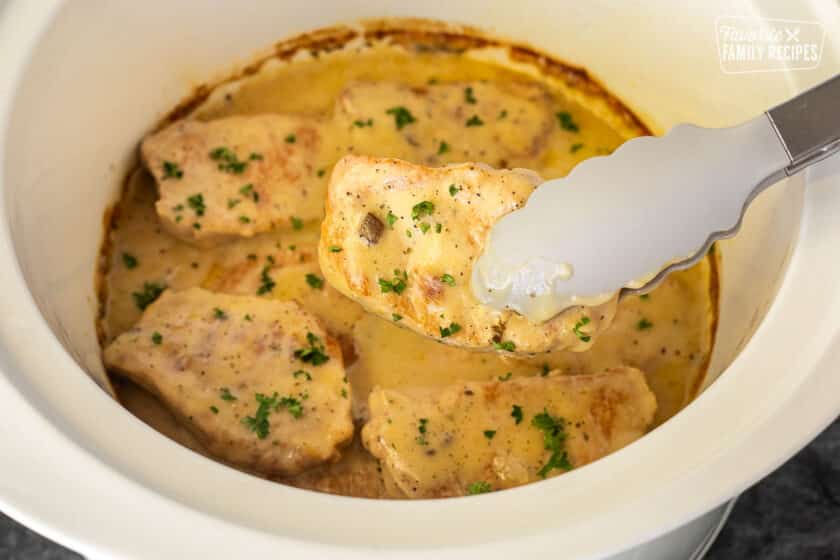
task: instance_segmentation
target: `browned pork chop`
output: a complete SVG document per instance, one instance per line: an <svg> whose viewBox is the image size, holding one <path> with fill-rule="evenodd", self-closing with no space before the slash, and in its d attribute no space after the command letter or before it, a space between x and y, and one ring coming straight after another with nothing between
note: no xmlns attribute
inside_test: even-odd
<svg viewBox="0 0 840 560"><path fill-rule="evenodd" d="M446 497L503 489L563 473L596 460L643 436L653 419L657 403L641 371L631 368L618 368L594 374L572 376L555 373L545 377L518 378L503 382L462 382L444 388L396 389L375 389L370 396L371 421L362 430L364 445L383 465L387 480L399 495L414 498Z"/></svg>
<svg viewBox="0 0 840 560"><path fill-rule="evenodd" d="M290 228L321 217L325 178L318 168L318 153L322 142L320 125L316 120L300 116L268 114L253 116L235 116L211 121L181 120L145 138L141 148L144 163L156 179L160 195L156 208L162 223L174 236L200 246L206 246L279 228Z"/></svg>
<svg viewBox="0 0 840 560"><path fill-rule="evenodd" d="M195 287L181 292L166 291L146 309L140 321L104 349L105 364L155 394L201 442L211 454L234 465L273 475L293 475L315 465L339 459L339 448L353 437L350 392L338 344L327 335L319 322L294 302L271 301L251 296L215 294Z"/></svg>
<svg viewBox="0 0 840 560"><path fill-rule="evenodd" d="M609 326L615 312L616 300L597 307L571 309L544 323L535 323L512 311L498 311L480 303L469 288L472 265L482 251L491 227L502 216L523 205L540 180L536 174L523 170L495 170L479 164L459 164L434 169L399 160L347 156L336 165L328 189L326 216L320 233L319 262L326 279L340 292L359 302L365 309L419 333L456 346L519 353L534 353L560 349L587 351L599 333Z"/></svg>

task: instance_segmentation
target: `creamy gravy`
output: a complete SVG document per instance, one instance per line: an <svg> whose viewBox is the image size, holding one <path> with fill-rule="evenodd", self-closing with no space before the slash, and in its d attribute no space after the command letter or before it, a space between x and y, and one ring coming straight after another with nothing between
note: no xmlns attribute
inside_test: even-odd
<svg viewBox="0 0 840 560"><path fill-rule="evenodd" d="M361 310L360 306L331 290L313 291L303 279L317 265L318 223L309 223L299 231L273 232L210 249L197 249L163 232L153 206L157 196L152 178L141 168L131 174L113 219L105 256L107 261L101 330L106 343L133 325L141 315L131 294L141 291L145 282L160 282L175 290L195 286L228 291L231 276L251 255L282 254L291 265L276 272L274 298L296 299L323 319L327 327L342 343L354 398L353 412L360 426L367 416L367 398L372 387L395 388L422 385L445 385L457 380L483 381L541 374L544 370L558 368L569 374L596 372L607 367L632 366L643 370L658 402L655 425L665 421L692 400L704 376L713 342L716 312L717 273L713 254L689 270L672 274L650 296L626 298L621 302L613 325L584 353L556 352L525 358L473 352L436 343ZM570 114L578 131L556 128L548 139L549 148L537 158L522 157L505 165L533 169L547 179L564 175L580 160L611 151L632 135L641 133L618 114L608 114L598 99L554 77L541 77L478 53L405 48L401 46L373 45L280 63L269 63L253 75L217 88L193 114L199 120L231 115L288 112L318 115L328 120L339 92L351 81L393 81L420 87L437 82L479 80L538 80L552 92L557 111ZM454 149L439 155L435 149L393 144L386 126L349 130L338 124L324 133L326 145L322 152L325 186L331 165L347 152L398 157L431 165L481 159L465 142L447 138ZM315 468L284 483L353 496L382 497L388 493L376 462L360 445L357 437L338 463ZM119 399L133 413L166 436L202 453L199 443L155 399L128 381L114 378ZM376 117L393 125L388 115Z"/></svg>

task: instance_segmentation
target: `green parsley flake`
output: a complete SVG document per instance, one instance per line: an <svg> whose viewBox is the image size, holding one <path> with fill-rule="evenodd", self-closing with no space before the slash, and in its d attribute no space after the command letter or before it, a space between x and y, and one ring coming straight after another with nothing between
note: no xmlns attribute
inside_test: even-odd
<svg viewBox="0 0 840 560"><path fill-rule="evenodd" d="M438 148L437 155L442 155L450 151L450 147L448 143L444 141L441 141Z"/></svg>
<svg viewBox="0 0 840 560"><path fill-rule="evenodd" d="M492 440L496 433L496 431L494 430L484 430L483 433L484 437L488 439L488 440Z"/></svg>
<svg viewBox="0 0 840 560"><path fill-rule="evenodd" d="M325 349L324 345L319 337L310 332L308 332L306 336L309 347L300 349L294 351L294 356L305 363L310 363L315 366L321 365L329 361L329 356L325 353Z"/></svg>
<svg viewBox="0 0 840 560"><path fill-rule="evenodd" d="M428 419L426 418L419 418L418 429L419 435L415 439L418 444L424 446L428 444L426 438Z"/></svg>
<svg viewBox="0 0 840 560"><path fill-rule="evenodd" d="M393 321L395 322L399 321L403 318L402 315L396 314L397 313L393 313L392 316Z"/></svg>
<svg viewBox="0 0 840 560"><path fill-rule="evenodd" d="M646 301L650 299L650 295L648 294L643 294L639 296L640 301L641 300Z"/></svg>
<svg viewBox="0 0 840 560"><path fill-rule="evenodd" d="M515 420L515 424L520 424L523 419L523 415L522 406L513 404L512 408L511 415Z"/></svg>
<svg viewBox="0 0 840 560"><path fill-rule="evenodd" d="M203 216L205 212L206 208L205 203L204 205L203 194L198 193L187 198L187 202L189 207L194 210L195 214L198 216Z"/></svg>
<svg viewBox="0 0 840 560"><path fill-rule="evenodd" d="M386 293L393 292L399 295L406 289L408 276L406 271L401 272L399 269L394 269L394 279L389 281L381 278L377 280L382 293Z"/></svg>
<svg viewBox="0 0 840 560"><path fill-rule="evenodd" d="M544 408L544 411L534 416L530 424L544 433L544 448L552 453L547 463L537 473L544 478L553 469L571 470L572 466L564 447L566 437L565 430L565 423L563 419L559 417L552 417Z"/></svg>
<svg viewBox="0 0 840 560"><path fill-rule="evenodd" d="M373 120L374 119L370 118L366 120L356 120L353 122L354 126L359 127L357 128L372 127L373 125Z"/></svg>
<svg viewBox="0 0 840 560"><path fill-rule="evenodd" d="M294 134L288 134L283 140L287 143L292 144L296 142L296 135Z"/></svg>
<svg viewBox="0 0 840 560"><path fill-rule="evenodd" d="M648 320L649 319L643 318L638 321L637 325L637 329L640 330L647 330L652 328L653 327L653 323Z"/></svg>
<svg viewBox="0 0 840 560"><path fill-rule="evenodd" d="M294 230L300 230L303 228L304 224L303 220L297 217L293 216L290 219L290 221Z"/></svg>
<svg viewBox="0 0 840 560"><path fill-rule="evenodd" d="M223 320L227 319L227 316L224 310L220 309L222 308L215 307L213 310L213 314L214 318L219 320Z"/></svg>
<svg viewBox="0 0 840 560"><path fill-rule="evenodd" d="M570 149L570 153L574 154L575 153L584 147L584 144L580 143L576 143L571 145Z"/></svg>
<svg viewBox="0 0 840 560"><path fill-rule="evenodd" d="M507 372L502 376L498 376L498 381L503 382L507 381L512 378L512 372Z"/></svg>
<svg viewBox="0 0 840 560"><path fill-rule="evenodd" d="M591 322L589 316L584 316L576 322L573 328L573 332L582 342L586 343L591 340L591 336L581 330L585 326Z"/></svg>
<svg viewBox="0 0 840 560"><path fill-rule="evenodd" d="M239 216L239 221L244 224L247 224L251 222L251 220L248 216L242 215L243 216Z"/></svg>
<svg viewBox="0 0 840 560"><path fill-rule="evenodd" d="M151 282L144 282L143 289L141 292L133 292L132 296L137 307L142 311L146 309L149 305L158 299L166 286Z"/></svg>
<svg viewBox="0 0 840 560"><path fill-rule="evenodd" d="M241 200L239 199L228 199L227 204L228 209L232 209L233 208L241 202Z"/></svg>
<svg viewBox="0 0 840 560"><path fill-rule="evenodd" d="M449 187L449 191L450 195L454 197L458 192L462 190L461 187L456 187L456 185L452 183Z"/></svg>
<svg viewBox="0 0 840 560"><path fill-rule="evenodd" d="M504 109L502 110L501 110L497 118L498 120L502 120L506 118L508 114L508 111Z"/></svg>
<svg viewBox="0 0 840 560"><path fill-rule="evenodd" d="M543 362L542 367L540 374L543 378L544 377L548 375L550 371L550 367L548 363L544 363Z"/></svg>
<svg viewBox="0 0 840 560"><path fill-rule="evenodd" d="M289 396L280 399L277 407L285 407L290 413L296 419L300 418L303 414L303 407L300 401L293 397Z"/></svg>
<svg viewBox="0 0 840 560"><path fill-rule="evenodd" d="M389 227L393 228L394 223L397 221L398 218L390 209L386 217L386 220L389 226Z"/></svg>
<svg viewBox="0 0 840 560"><path fill-rule="evenodd" d="M494 342L493 345L495 349L500 350L511 352L515 351L515 343L512 341L503 341L501 342Z"/></svg>
<svg viewBox="0 0 840 560"><path fill-rule="evenodd" d="M262 160L264 159L262 154L254 152L251 152L249 156L249 160Z"/></svg>
<svg viewBox="0 0 840 560"><path fill-rule="evenodd" d="M308 381L311 381L312 379L311 375L307 372L303 370L298 370L292 373L294 378L303 377Z"/></svg>
<svg viewBox="0 0 840 560"><path fill-rule="evenodd" d="M386 110L386 114L393 115L395 120L395 124L398 130L400 130L404 127L416 121L415 117L405 107L397 106Z"/></svg>
<svg viewBox="0 0 840 560"><path fill-rule="evenodd" d="M419 220L421 217L433 214L435 207L433 203L429 201L423 201L413 206L411 215L413 220Z"/></svg>
<svg viewBox="0 0 840 560"><path fill-rule="evenodd" d="M492 488L489 482L483 481L477 481L468 485L467 490L467 495L475 495L480 494L492 492Z"/></svg>
<svg viewBox="0 0 840 560"><path fill-rule="evenodd" d="M256 393L255 396L258 406L254 416L248 416L242 419L242 423L251 431L255 433L259 439L265 439L268 435L270 431L270 425L268 420L271 410L277 406L278 395L276 392L270 397L260 393Z"/></svg>
<svg viewBox="0 0 840 560"><path fill-rule="evenodd" d="M259 201L259 193L254 190L254 185L250 183L246 185L239 189L239 191L243 196L252 198L255 203Z"/></svg>
<svg viewBox="0 0 840 560"><path fill-rule="evenodd" d="M477 116L479 115L473 115L471 118L466 121L465 126L470 127L481 126L485 123Z"/></svg>
<svg viewBox="0 0 840 560"><path fill-rule="evenodd" d="M151 334L151 339L154 345L159 345L161 344L163 340L163 336L158 332L156 331Z"/></svg>
<svg viewBox="0 0 840 560"><path fill-rule="evenodd" d="M276 285L276 282L270 277L268 273L271 268L271 265L266 265L262 270L260 277L261 283L257 291L257 295L263 295L272 291Z"/></svg>
<svg viewBox="0 0 840 560"><path fill-rule="evenodd" d="M572 115L569 112L561 111L556 113L556 117L562 129L571 132L578 132L579 128L578 124L574 122Z"/></svg>
<svg viewBox="0 0 840 560"><path fill-rule="evenodd" d="M474 95L473 88L471 87L466 87L464 91L464 99L466 103L471 104L476 104L477 101Z"/></svg>
<svg viewBox="0 0 840 560"><path fill-rule="evenodd" d="M240 161L235 153L227 147L221 146L223 147L218 147L209 152L209 157L215 161L218 161L218 169L224 172L235 174L240 174L244 172L248 165L248 161Z"/></svg>
<svg viewBox="0 0 840 560"><path fill-rule="evenodd" d="M333 245L329 247L329 252L336 253L342 252L343 250L342 248L338 246Z"/></svg>
<svg viewBox="0 0 840 560"><path fill-rule="evenodd" d="M133 269L137 267L139 263L137 258L129 253L123 252L122 255L122 259L124 266L128 269Z"/></svg>
<svg viewBox="0 0 840 560"><path fill-rule="evenodd" d="M450 286L453 287L455 286L455 280L453 276L447 273L440 276L440 280Z"/></svg>
<svg viewBox="0 0 840 560"><path fill-rule="evenodd" d="M439 327L440 334L441 338L446 338L459 332L462 330L462 327L457 323L452 322L448 327Z"/></svg>
<svg viewBox="0 0 840 560"><path fill-rule="evenodd" d="M229 389L225 387L220 389L220 398L225 401L233 401L237 400L237 397L232 394L231 393Z"/></svg>
<svg viewBox="0 0 840 560"><path fill-rule="evenodd" d="M442 224L440 223L436 223L435 228L436 233L441 233L442 229Z"/></svg>
<svg viewBox="0 0 840 560"><path fill-rule="evenodd" d="M163 174L163 180L170 179L175 179L180 180L183 176L183 172L180 168L178 164L170 161L165 160L162 164Z"/></svg>
<svg viewBox="0 0 840 560"><path fill-rule="evenodd" d="M322 289L324 285L324 280L320 277L312 273L307 273L305 277L307 284L314 289Z"/></svg>
<svg viewBox="0 0 840 560"><path fill-rule="evenodd" d="M214 414L218 414L219 413L219 409L214 405L212 405L209 407L210 411Z"/></svg>

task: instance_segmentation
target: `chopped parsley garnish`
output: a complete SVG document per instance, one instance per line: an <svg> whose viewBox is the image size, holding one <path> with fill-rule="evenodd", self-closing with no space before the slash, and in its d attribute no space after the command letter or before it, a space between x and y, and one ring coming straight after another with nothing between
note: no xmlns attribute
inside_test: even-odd
<svg viewBox="0 0 840 560"><path fill-rule="evenodd" d="M287 143L292 144L296 142L296 135L294 134L288 134L283 140Z"/></svg>
<svg viewBox="0 0 840 560"><path fill-rule="evenodd" d="M419 435L415 438L416 442L420 445L428 445L426 438L428 419L426 418L419 418L418 429Z"/></svg>
<svg viewBox="0 0 840 560"><path fill-rule="evenodd" d="M252 221L251 220L248 216L242 215L243 216L239 216L239 221L244 224L250 223Z"/></svg>
<svg viewBox="0 0 840 560"><path fill-rule="evenodd" d="M591 336L581 330L582 328L590 323L590 319L588 316L584 316L576 322L573 328L573 333L583 342L588 342L591 340Z"/></svg>
<svg viewBox="0 0 840 560"><path fill-rule="evenodd" d="M151 282L144 282L143 289L141 292L133 292L132 296L137 307L142 311L146 309L149 305L158 299L165 288L165 286Z"/></svg>
<svg viewBox="0 0 840 560"><path fill-rule="evenodd" d="M394 115L395 123L398 130L400 130L404 127L416 121L415 117L405 107L397 106L386 110L386 114Z"/></svg>
<svg viewBox="0 0 840 560"><path fill-rule="evenodd" d="M122 255L122 259L123 263L127 269L133 269L137 267L139 263L137 258L129 253L123 252Z"/></svg>
<svg viewBox="0 0 840 560"><path fill-rule="evenodd" d="M431 228L431 226L428 222L423 222L419 224L420 231L421 230L423 234L427 233Z"/></svg>
<svg viewBox="0 0 840 560"><path fill-rule="evenodd" d="M245 314L244 319L245 320L251 322L253 321L253 317L249 314Z"/></svg>
<svg viewBox="0 0 840 560"><path fill-rule="evenodd" d="M492 492L492 488L489 482L483 481L477 481L468 485L467 490L467 495L475 495L480 494Z"/></svg>
<svg viewBox="0 0 840 560"><path fill-rule="evenodd" d="M307 273L305 277L307 284L314 289L322 289L324 284L324 280L320 277L312 273Z"/></svg>
<svg viewBox="0 0 840 560"><path fill-rule="evenodd" d="M386 220L388 224L392 229L395 222L396 222L398 218L397 217L390 209L386 217Z"/></svg>
<svg viewBox="0 0 840 560"><path fill-rule="evenodd" d="M643 294L639 296L640 301L641 300L646 301L650 299L650 295L648 294Z"/></svg>
<svg viewBox="0 0 840 560"><path fill-rule="evenodd" d="M260 285L257 291L257 295L262 295L268 293L272 291L276 285L276 282L270 277L268 273L271 268L271 265L266 265L262 270L260 277Z"/></svg>
<svg viewBox="0 0 840 560"><path fill-rule="evenodd" d="M189 207L194 210L195 214L198 216L203 216L205 212L206 208L205 203L204 205L203 194L198 193L187 198L187 202Z"/></svg>
<svg viewBox="0 0 840 560"><path fill-rule="evenodd" d="M228 209L231 209L238 205L241 201L240 199L236 199L230 198L232 199L228 199L227 204Z"/></svg>
<svg viewBox="0 0 840 560"><path fill-rule="evenodd" d="M647 330L653 327L653 323L651 322L647 319L643 318L638 321L637 325L637 329L640 330Z"/></svg>
<svg viewBox="0 0 840 560"><path fill-rule="evenodd" d="M356 120L353 122L354 126L359 127L357 128L372 127L373 125L373 120L374 119L370 118L366 120Z"/></svg>
<svg viewBox="0 0 840 560"><path fill-rule="evenodd" d="M224 147L218 147L209 152L209 157L215 161L218 161L218 169L222 171L234 174L241 174L247 168L248 162L246 161L240 161L235 153L228 148L223 146Z"/></svg>
<svg viewBox="0 0 840 560"><path fill-rule="evenodd" d="M496 432L495 430L484 430L483 433L484 437L490 440L495 436Z"/></svg>
<svg viewBox="0 0 840 560"><path fill-rule="evenodd" d="M303 220L297 217L293 216L290 219L291 224L294 230L300 230L303 228L304 224Z"/></svg>
<svg viewBox="0 0 840 560"><path fill-rule="evenodd" d="M578 124L574 122L572 115L569 112L561 111L556 113L556 117L562 129L571 132L578 132L579 128Z"/></svg>
<svg viewBox="0 0 840 560"><path fill-rule="evenodd" d="M507 372L502 376L498 376L498 380L502 382L508 381L508 380L512 378L512 372Z"/></svg>
<svg viewBox="0 0 840 560"><path fill-rule="evenodd" d="M161 344L163 340L163 336L158 332L156 331L151 334L151 339L154 345L159 345Z"/></svg>
<svg viewBox="0 0 840 560"><path fill-rule="evenodd" d="M450 286L454 287L455 285L455 280L453 276L447 273L440 276L440 280Z"/></svg>
<svg viewBox="0 0 840 560"><path fill-rule="evenodd" d="M317 175L319 178L324 176L326 171L326 169L325 168L321 168L317 170Z"/></svg>
<svg viewBox="0 0 840 560"><path fill-rule="evenodd" d="M522 409L520 405L515 405L515 403L512 407L511 415L515 420L515 425L521 423L523 419L523 413Z"/></svg>
<svg viewBox="0 0 840 560"><path fill-rule="evenodd" d="M317 366L325 363L329 360L329 356L325 353L325 349L324 345L319 337L310 332L308 332L306 336L309 347L300 349L294 351L294 356L305 363L310 363L315 366Z"/></svg>
<svg viewBox="0 0 840 560"><path fill-rule="evenodd" d="M164 160L162 164L163 174L163 179L176 179L180 180L183 176L183 172L180 168L178 164L173 162Z"/></svg>
<svg viewBox="0 0 840 560"><path fill-rule="evenodd" d="M346 388L342 388L341 392L341 396L346 399L348 397L348 393Z"/></svg>
<svg viewBox="0 0 840 560"><path fill-rule="evenodd" d="M225 401L233 401L237 400L237 397L232 394L231 393L229 389L225 387L220 389L220 398Z"/></svg>
<svg viewBox="0 0 840 560"><path fill-rule="evenodd" d="M448 143L444 141L441 141L437 152L438 155L442 155L450 151L450 147Z"/></svg>
<svg viewBox="0 0 840 560"><path fill-rule="evenodd" d="M214 405L212 405L209 407L210 411L214 414L218 414L219 413L219 409Z"/></svg>
<svg viewBox="0 0 840 560"><path fill-rule="evenodd" d="M449 191L450 195L454 197L461 189L461 187L456 187L456 185L452 183L449 187Z"/></svg>
<svg viewBox="0 0 840 560"><path fill-rule="evenodd" d="M497 120L502 120L506 118L508 114L508 111L504 109L502 110L501 110L497 118L499 119Z"/></svg>
<svg viewBox="0 0 840 560"><path fill-rule="evenodd" d="M534 416L530 424L544 433L544 448L552 453L547 463L537 472L543 478L553 469L571 470L572 466L564 447L566 436L564 429L565 423L563 419L559 417L552 417L546 410Z"/></svg>
<svg viewBox="0 0 840 560"><path fill-rule="evenodd" d="M394 322L400 321L403 318L402 315L396 314L397 313L392 313L392 318Z"/></svg>
<svg viewBox="0 0 840 560"><path fill-rule="evenodd" d="M515 343L512 341L504 341L500 342L494 342L493 345L495 349L511 352L515 351Z"/></svg>
<svg viewBox="0 0 840 560"><path fill-rule="evenodd" d="M308 381L311 381L312 379L311 375L307 372L303 370L298 370L292 373L294 378L303 377Z"/></svg>
<svg viewBox="0 0 840 560"><path fill-rule="evenodd" d="M259 202L259 193L254 190L253 184L249 184L245 185L238 190L243 196L252 198L253 202Z"/></svg>
<svg viewBox="0 0 840 560"><path fill-rule="evenodd" d="M300 401L293 397L289 396L281 398L278 404L278 408L281 407L285 407L295 419L300 418L303 414L303 407Z"/></svg>
<svg viewBox="0 0 840 560"><path fill-rule="evenodd" d="M213 311L213 315L215 319L223 320L227 319L227 315L223 309L216 307L214 307Z"/></svg>
<svg viewBox="0 0 840 560"><path fill-rule="evenodd" d="M333 245L328 248L329 252L336 253L341 252L344 250L342 248L338 246Z"/></svg>
<svg viewBox="0 0 840 560"><path fill-rule="evenodd" d="M457 333L461 331L462 327L457 323L452 322L448 327L439 327L440 334L441 338L446 338Z"/></svg>
<svg viewBox="0 0 840 560"><path fill-rule="evenodd" d="M435 228L436 233L441 233L442 229L442 224L440 223L436 223Z"/></svg>
<svg viewBox="0 0 840 560"><path fill-rule="evenodd" d="M201 228L201 224L198 222L195 223L194 222L192 227L197 230L200 230Z"/></svg>
<svg viewBox="0 0 840 560"><path fill-rule="evenodd" d="M393 292L399 295L406 289L408 276L406 271L400 272L400 269L394 269L394 279L389 281L381 278L378 281L382 293L386 293Z"/></svg>
<svg viewBox="0 0 840 560"><path fill-rule="evenodd" d="M464 99L466 103L471 104L475 104L477 101L475 97L474 96L473 88L471 87L466 87L464 91Z"/></svg>
<svg viewBox="0 0 840 560"><path fill-rule="evenodd" d="M277 407L277 401L278 395L276 392L270 397L260 393L255 393L255 398L258 403L258 406L254 416L247 416L242 419L242 423L251 431L255 433L259 439L264 439L268 436L270 429L268 418L272 408Z"/></svg>
<svg viewBox="0 0 840 560"><path fill-rule="evenodd" d="M255 152L251 152L249 156L249 160L263 160L263 155L259 153Z"/></svg>
<svg viewBox="0 0 840 560"><path fill-rule="evenodd" d="M474 115L468 119L464 125L468 127L481 126L485 123L477 116L479 115Z"/></svg>
<svg viewBox="0 0 840 560"><path fill-rule="evenodd" d="M543 365L542 363L542 368L540 374L543 378L544 377L548 375L550 371L550 367L548 363L544 363Z"/></svg>
<svg viewBox="0 0 840 560"><path fill-rule="evenodd" d="M433 214L435 207L433 203L429 201L423 201L413 206L411 215L413 220L419 220L421 217Z"/></svg>
<svg viewBox="0 0 840 560"><path fill-rule="evenodd" d="M580 143L576 143L571 145L570 149L570 153L574 154L575 153L584 147L584 144Z"/></svg>

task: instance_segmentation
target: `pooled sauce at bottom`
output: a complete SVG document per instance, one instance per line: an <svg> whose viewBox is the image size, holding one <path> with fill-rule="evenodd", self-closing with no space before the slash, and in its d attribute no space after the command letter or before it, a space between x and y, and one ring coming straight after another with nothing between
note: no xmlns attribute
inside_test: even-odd
<svg viewBox="0 0 840 560"><path fill-rule="evenodd" d="M624 298L613 324L586 353L555 352L524 358L474 352L436 343L361 310L358 305L332 291L315 291L305 280L306 274L317 269L318 224L312 222L299 230L264 234L211 249L198 249L175 239L161 229L153 206L157 196L153 180L143 169L133 172L118 209L110 236L103 327L107 342L130 327L140 316L132 294L142 290L145 282L157 282L176 290L197 285L212 290L224 285L239 264L279 248L300 256L301 264L284 267L273 275L277 286L270 296L281 299L297 299L322 318L327 328L341 341L353 394L358 433L338 463L317 467L282 483L351 496L380 497L390 496L376 460L359 443L358 430L367 418L367 398L374 385L386 388L447 385L459 380L490 381L537 375L557 368L568 374L590 373L613 367L630 366L642 369L657 400L656 425L671 417L693 398L705 374L713 341L716 309L717 274L712 254L689 270L673 274L648 296ZM351 81L391 81L422 88L455 81L537 80L551 92L559 124L545 138L548 147L537 156L523 155L514 161L489 161L490 165L531 168L547 179L564 175L580 160L615 149L626 138L641 131L618 130L616 116L588 110L586 94L569 96L570 86L556 83L556 79L523 74L490 59L459 52L433 51L392 46L375 46L363 49L339 51L291 63L268 65L256 74L217 90L194 115L207 120L228 115L291 112L329 116L342 89ZM337 126L325 134L323 177L325 186L331 165L346 153L399 157L430 165L481 159L481 155L447 138L416 138L414 144L395 145L392 140L394 116L382 113L347 130ZM130 382L114 377L118 397L129 410L163 434L202 453L201 444L152 397Z"/></svg>

